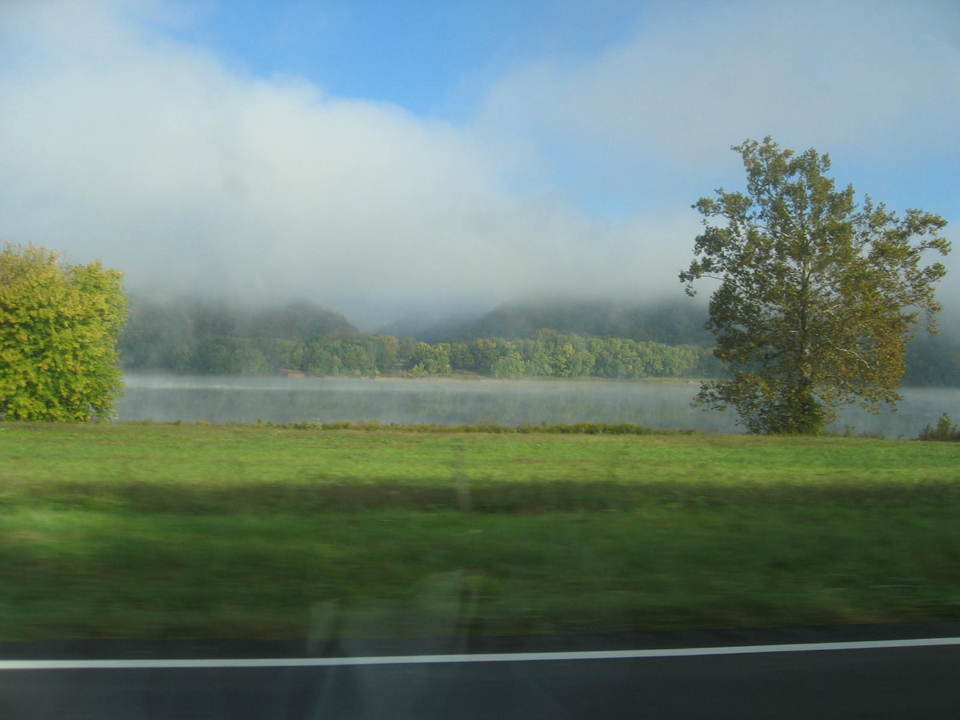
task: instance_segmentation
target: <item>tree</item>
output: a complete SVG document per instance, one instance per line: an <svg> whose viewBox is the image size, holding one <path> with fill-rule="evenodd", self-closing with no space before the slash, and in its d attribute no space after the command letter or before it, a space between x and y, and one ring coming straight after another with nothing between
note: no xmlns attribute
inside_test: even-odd
<svg viewBox="0 0 960 720"><path fill-rule="evenodd" d="M418 342L408 362L407 374L414 377L440 375L450 375L452 371L449 353L450 346L446 343L439 343L434 345Z"/></svg>
<svg viewBox="0 0 960 720"><path fill-rule="evenodd" d="M703 216L704 231L695 239L694 260L679 276L693 296L693 282L708 277L720 282L710 300L707 327L717 338L714 353L727 367L729 378L702 384L696 401L714 408L735 407L749 431L757 433L815 433L835 417L835 406L853 401L872 411L882 402L892 405L901 398L896 390L904 372L905 348L923 312L927 330L936 333L934 314L941 309L934 296L934 284L946 274L942 263L922 265L925 250L947 255L951 245L939 234L947 222L937 215L909 209L902 218L868 197L858 206L851 186L839 191L829 177L830 158L811 149L799 154L782 149L769 136L761 142L750 140L732 148L741 154L747 177L747 194L717 190L714 198L701 198L694 206ZM710 224L714 218L726 224Z"/></svg>
<svg viewBox="0 0 960 720"><path fill-rule="evenodd" d="M126 313L126 299L121 286L121 272L103 267L99 262L83 265L68 265L60 261L55 253L41 248L6 245L0 251L0 419L59 421L79 421L108 418L123 385L117 362L116 342Z"/></svg>

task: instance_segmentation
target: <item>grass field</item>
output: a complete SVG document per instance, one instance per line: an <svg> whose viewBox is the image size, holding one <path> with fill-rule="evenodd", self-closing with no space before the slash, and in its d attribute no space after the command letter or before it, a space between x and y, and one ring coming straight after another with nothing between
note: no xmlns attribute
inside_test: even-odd
<svg viewBox="0 0 960 720"><path fill-rule="evenodd" d="M0 640L82 637L319 637L334 633L369 636L578 632L681 627L733 627L960 618L960 444L841 438L778 438L690 434L634 435L466 432L134 424L57 426L0 423Z"/></svg>

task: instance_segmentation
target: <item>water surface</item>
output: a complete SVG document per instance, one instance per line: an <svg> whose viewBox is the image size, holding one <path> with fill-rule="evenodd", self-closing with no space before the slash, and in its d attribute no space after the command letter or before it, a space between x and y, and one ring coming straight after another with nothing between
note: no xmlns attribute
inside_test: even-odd
<svg viewBox="0 0 960 720"><path fill-rule="evenodd" d="M734 413L703 410L689 406L698 386L692 382L669 382L561 380L292 378L277 377L142 375L126 375L126 394L119 404L119 419L221 423L371 421L386 423L491 424L505 425L588 422L633 423L653 428L681 428L712 432L741 432ZM898 410L872 415L857 408L845 408L832 430L883 434L888 437L914 437L926 424L933 424L942 412L960 417L960 388L906 388Z"/></svg>

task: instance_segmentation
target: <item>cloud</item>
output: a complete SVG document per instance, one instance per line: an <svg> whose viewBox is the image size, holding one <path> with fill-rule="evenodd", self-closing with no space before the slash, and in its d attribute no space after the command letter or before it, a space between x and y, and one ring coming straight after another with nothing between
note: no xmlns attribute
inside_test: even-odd
<svg viewBox="0 0 960 720"><path fill-rule="evenodd" d="M960 5L950 0L915 3L812 0L804 3L737 0L726 2L667 2L650 4L629 39L577 64L545 57L516 68L492 86L476 123L486 133L508 137L532 156L524 183L555 182L568 199L584 199L602 209L611 203L626 219L620 230L634 229L637 247L646 247L642 237L659 228L659 254L678 260L696 232L681 211L720 184L732 189L743 187L741 164L728 148L744 139L772 135L784 148L817 148L832 155L838 185L852 182L861 193L876 185L891 192L880 197L898 210L917 206L946 215L957 250L947 262L952 275L960 271L960 205L951 190L960 180L960 146L948 139L956 137L960 114ZM652 262L663 271L677 263ZM955 303L960 296L945 288Z"/></svg>
<svg viewBox="0 0 960 720"><path fill-rule="evenodd" d="M96 257L127 272L132 288L173 293L203 289L253 298L305 296L339 307L350 305L373 312L417 302L450 303L497 301L520 292L585 284L584 269L601 286L616 260L593 252L591 239L604 233L576 212L549 202L519 201L503 188L502 176L511 160L492 156L476 137L448 124L418 118L393 105L331 97L302 78L255 78L229 70L204 50L177 43L131 14L126 3L83 3L21 4L5 11L4 23L21 46L16 67L0 71L0 105L10 110L0 117L0 213L3 237L62 249L78 261Z"/></svg>
<svg viewBox="0 0 960 720"><path fill-rule="evenodd" d="M698 225L688 203L711 187L712 175L730 166L729 143L772 132L786 144L896 153L897 146L934 150L960 117L956 49L946 41L947 4L858 15L867 5L817 5L811 13L768 4L696 4L679 13L664 7L646 18L632 41L569 66L546 60L517 69L491 87L483 112L470 123L454 124L414 115L393 104L336 97L302 77L254 77L200 46L175 40L193 18L190 5L126 0L55 1L7 0L0 13L0 239L42 244L83 262L97 257L127 273L131 289L172 294L195 290L253 300L307 297L372 324L416 307L482 305L524 294L561 292L643 294L679 289L676 274L687 258ZM599 208L619 195L623 202L611 220Z"/></svg>
<svg viewBox="0 0 960 720"><path fill-rule="evenodd" d="M874 154L881 148L892 153L940 152L945 134L953 131L960 112L960 59L955 35L960 28L960 8L955 3L833 2L814 0L805 3L761 2L672 3L656 5L629 41L573 67L542 61L519 68L493 88L487 106L488 122L523 129L541 127L548 117L552 130L584 142L611 143L627 158L649 157L683 166L700 166L712 162L732 144L746 138L775 134L789 147L814 145Z"/></svg>

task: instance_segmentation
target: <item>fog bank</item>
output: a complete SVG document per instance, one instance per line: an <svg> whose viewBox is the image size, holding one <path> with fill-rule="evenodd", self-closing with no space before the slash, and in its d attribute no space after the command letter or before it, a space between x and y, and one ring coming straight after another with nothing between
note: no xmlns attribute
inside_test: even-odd
<svg viewBox="0 0 960 720"><path fill-rule="evenodd" d="M688 206L721 182L741 186L739 163L727 147L749 135L772 133L785 145L814 145L835 155L838 179L892 202L959 217L957 199L944 190L919 199L912 187L940 188L956 177L960 156L940 142L960 118L957 6L934 2L914 11L898 5L818 4L790 10L787 24L765 3L735 3L695 12L682 4L651 3L626 41L574 61L547 56L512 68L472 91L476 111L465 120L420 113L375 98L333 94L305 74L263 75L184 37L183 28L197 21L188 4L155 0L7 0L0 12L0 239L41 244L81 263L98 258L126 273L131 291L152 296L209 295L254 303L302 298L335 309L366 330L405 315L475 313L520 296L553 295L646 298L682 294L676 275L688 261L699 218Z"/></svg>

